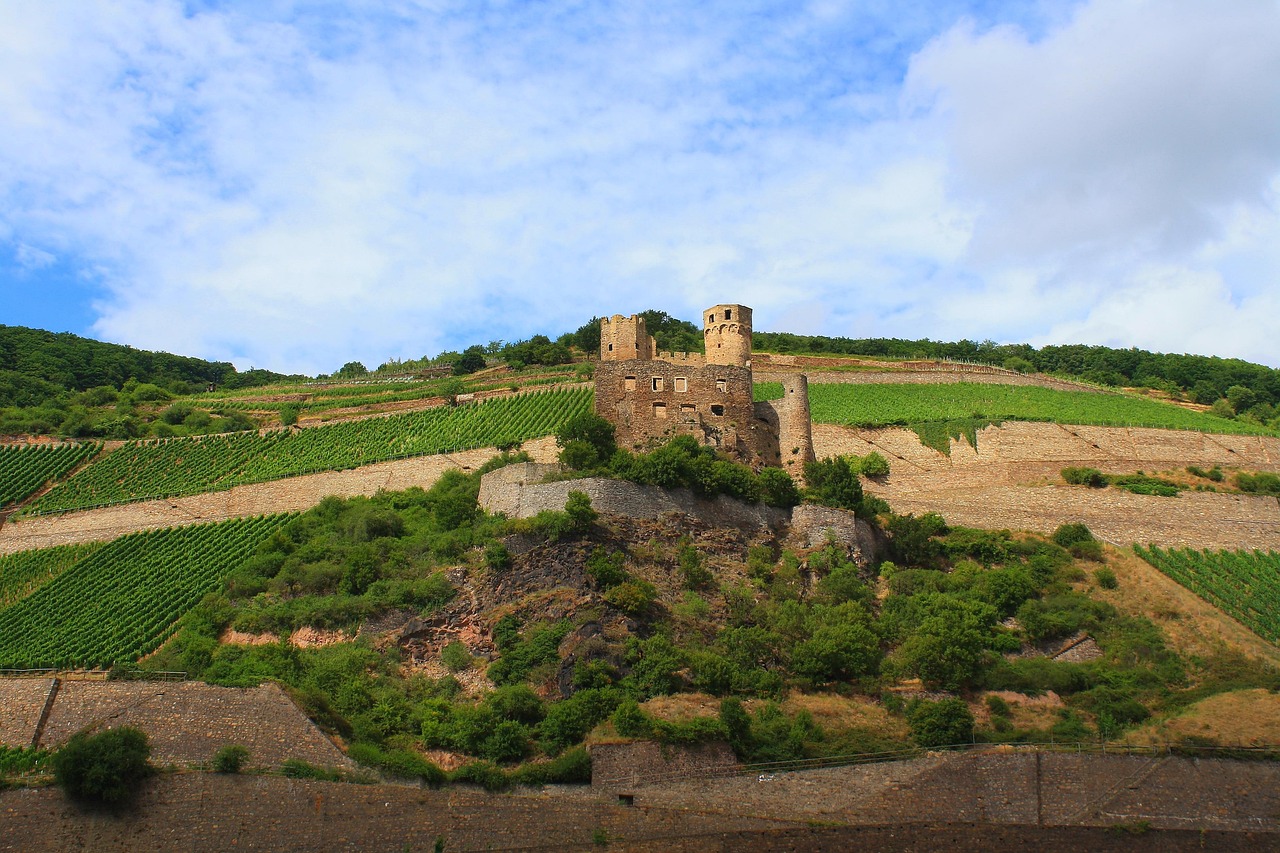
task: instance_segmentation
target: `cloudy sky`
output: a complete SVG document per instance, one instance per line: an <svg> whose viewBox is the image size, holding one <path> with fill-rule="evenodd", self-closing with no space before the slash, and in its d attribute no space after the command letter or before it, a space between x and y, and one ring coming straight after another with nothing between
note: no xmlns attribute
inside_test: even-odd
<svg viewBox="0 0 1280 853"><path fill-rule="evenodd" d="M696 321L703 307L725 301L754 306L756 329L859 336L1102 344L1240 357L1280 367L1280 3L1275 0L1092 0L1088 2L660 0L641 2L455 0L175 2L0 0L0 321L284 371L327 372L354 358L367 364L575 328L592 316L655 308Z"/></svg>

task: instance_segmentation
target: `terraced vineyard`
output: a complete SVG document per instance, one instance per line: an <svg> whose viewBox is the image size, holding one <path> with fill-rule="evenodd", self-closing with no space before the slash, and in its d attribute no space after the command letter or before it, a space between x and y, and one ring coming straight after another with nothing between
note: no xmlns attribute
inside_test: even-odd
<svg viewBox="0 0 1280 853"><path fill-rule="evenodd" d="M569 418L591 408L591 389L581 386L464 405L348 422L294 432L247 433L129 444L95 462L46 494L35 505L34 512L57 512L131 501L194 494L321 471L341 470L381 461L515 443L552 433Z"/></svg>
<svg viewBox="0 0 1280 853"><path fill-rule="evenodd" d="M991 421L1016 420L1085 425L1147 427L1229 434L1275 435L1272 430L1233 420L1229 420L1144 398L1119 394L1058 390L1032 386L954 383L942 385L904 384L810 384L809 389L812 419L816 422L872 427L981 419ZM758 383L755 397L760 400L781 397L780 383Z"/></svg>
<svg viewBox="0 0 1280 853"><path fill-rule="evenodd" d="M215 588L225 574L253 553L256 546L294 516L276 515L130 534L95 549L30 594L0 611L0 668L103 666L137 659L155 650L168 635L177 619ZM44 563L44 571L53 571L69 555L61 548L19 554L33 564Z"/></svg>
<svg viewBox="0 0 1280 853"><path fill-rule="evenodd" d="M61 476L80 462L96 453L102 446L96 443L65 443L54 445L12 445L0 447L0 507L19 502L33 493L46 483Z"/></svg>
<svg viewBox="0 0 1280 853"><path fill-rule="evenodd" d="M1198 551L1190 549L1162 549L1156 546L1143 547L1134 545L1135 552L1160 571L1271 642L1280 642L1280 553L1272 551Z"/></svg>
<svg viewBox="0 0 1280 853"><path fill-rule="evenodd" d="M61 546L35 551L28 551L0 557L0 608L5 606L31 593L35 588L57 576L65 570L102 547L103 543L96 542Z"/></svg>

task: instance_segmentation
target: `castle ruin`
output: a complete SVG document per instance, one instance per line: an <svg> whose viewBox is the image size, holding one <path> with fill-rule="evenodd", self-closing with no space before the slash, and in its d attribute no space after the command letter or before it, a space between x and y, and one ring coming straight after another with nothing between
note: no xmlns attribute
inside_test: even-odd
<svg viewBox="0 0 1280 853"><path fill-rule="evenodd" d="M806 376L799 374L782 376L783 397L758 403L753 400L751 309L740 304L716 305L703 311L705 353L658 353L654 338L648 334L642 316L602 318L600 359L595 370L595 411L615 425L619 446L641 449L677 434L690 434L701 444L718 448L734 459L751 465L783 467L799 480L804 463L814 459Z"/></svg>

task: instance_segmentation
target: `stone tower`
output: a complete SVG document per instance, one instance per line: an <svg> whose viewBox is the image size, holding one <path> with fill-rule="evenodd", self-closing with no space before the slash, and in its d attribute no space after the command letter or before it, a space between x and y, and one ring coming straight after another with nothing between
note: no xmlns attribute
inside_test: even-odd
<svg viewBox="0 0 1280 853"><path fill-rule="evenodd" d="M638 315L627 317L613 314L612 318L601 318L601 338L600 361L652 360L656 355L656 347L653 337L648 335L644 318Z"/></svg>
<svg viewBox="0 0 1280 853"><path fill-rule="evenodd" d="M734 304L712 306L704 312L704 334L706 353L706 363L747 367L751 367L752 329L752 311L749 307Z"/></svg>

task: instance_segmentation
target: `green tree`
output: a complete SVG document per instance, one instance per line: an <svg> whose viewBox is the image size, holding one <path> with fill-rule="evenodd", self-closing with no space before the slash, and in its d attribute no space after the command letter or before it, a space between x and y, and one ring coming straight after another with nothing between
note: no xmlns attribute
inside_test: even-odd
<svg viewBox="0 0 1280 853"><path fill-rule="evenodd" d="M912 737L921 747L934 747L969 743L973 738L974 719L967 705L961 699L949 698L934 702L922 701L913 702L906 713Z"/></svg>
<svg viewBox="0 0 1280 853"><path fill-rule="evenodd" d="M590 470L607 464L617 449L614 425L602 417L590 412L585 412L564 423L556 433L557 445L561 448L560 461L569 467L578 470Z"/></svg>
<svg viewBox="0 0 1280 853"><path fill-rule="evenodd" d="M467 375L482 369L486 366L486 352L484 347L477 345L473 345L464 350L460 358L453 365L453 375Z"/></svg>
<svg viewBox="0 0 1280 853"><path fill-rule="evenodd" d="M119 727L92 736L82 732L73 736L53 757L55 781L70 797L110 805L122 805L132 799L141 784L153 771L149 763L150 749L147 736L135 728Z"/></svg>

